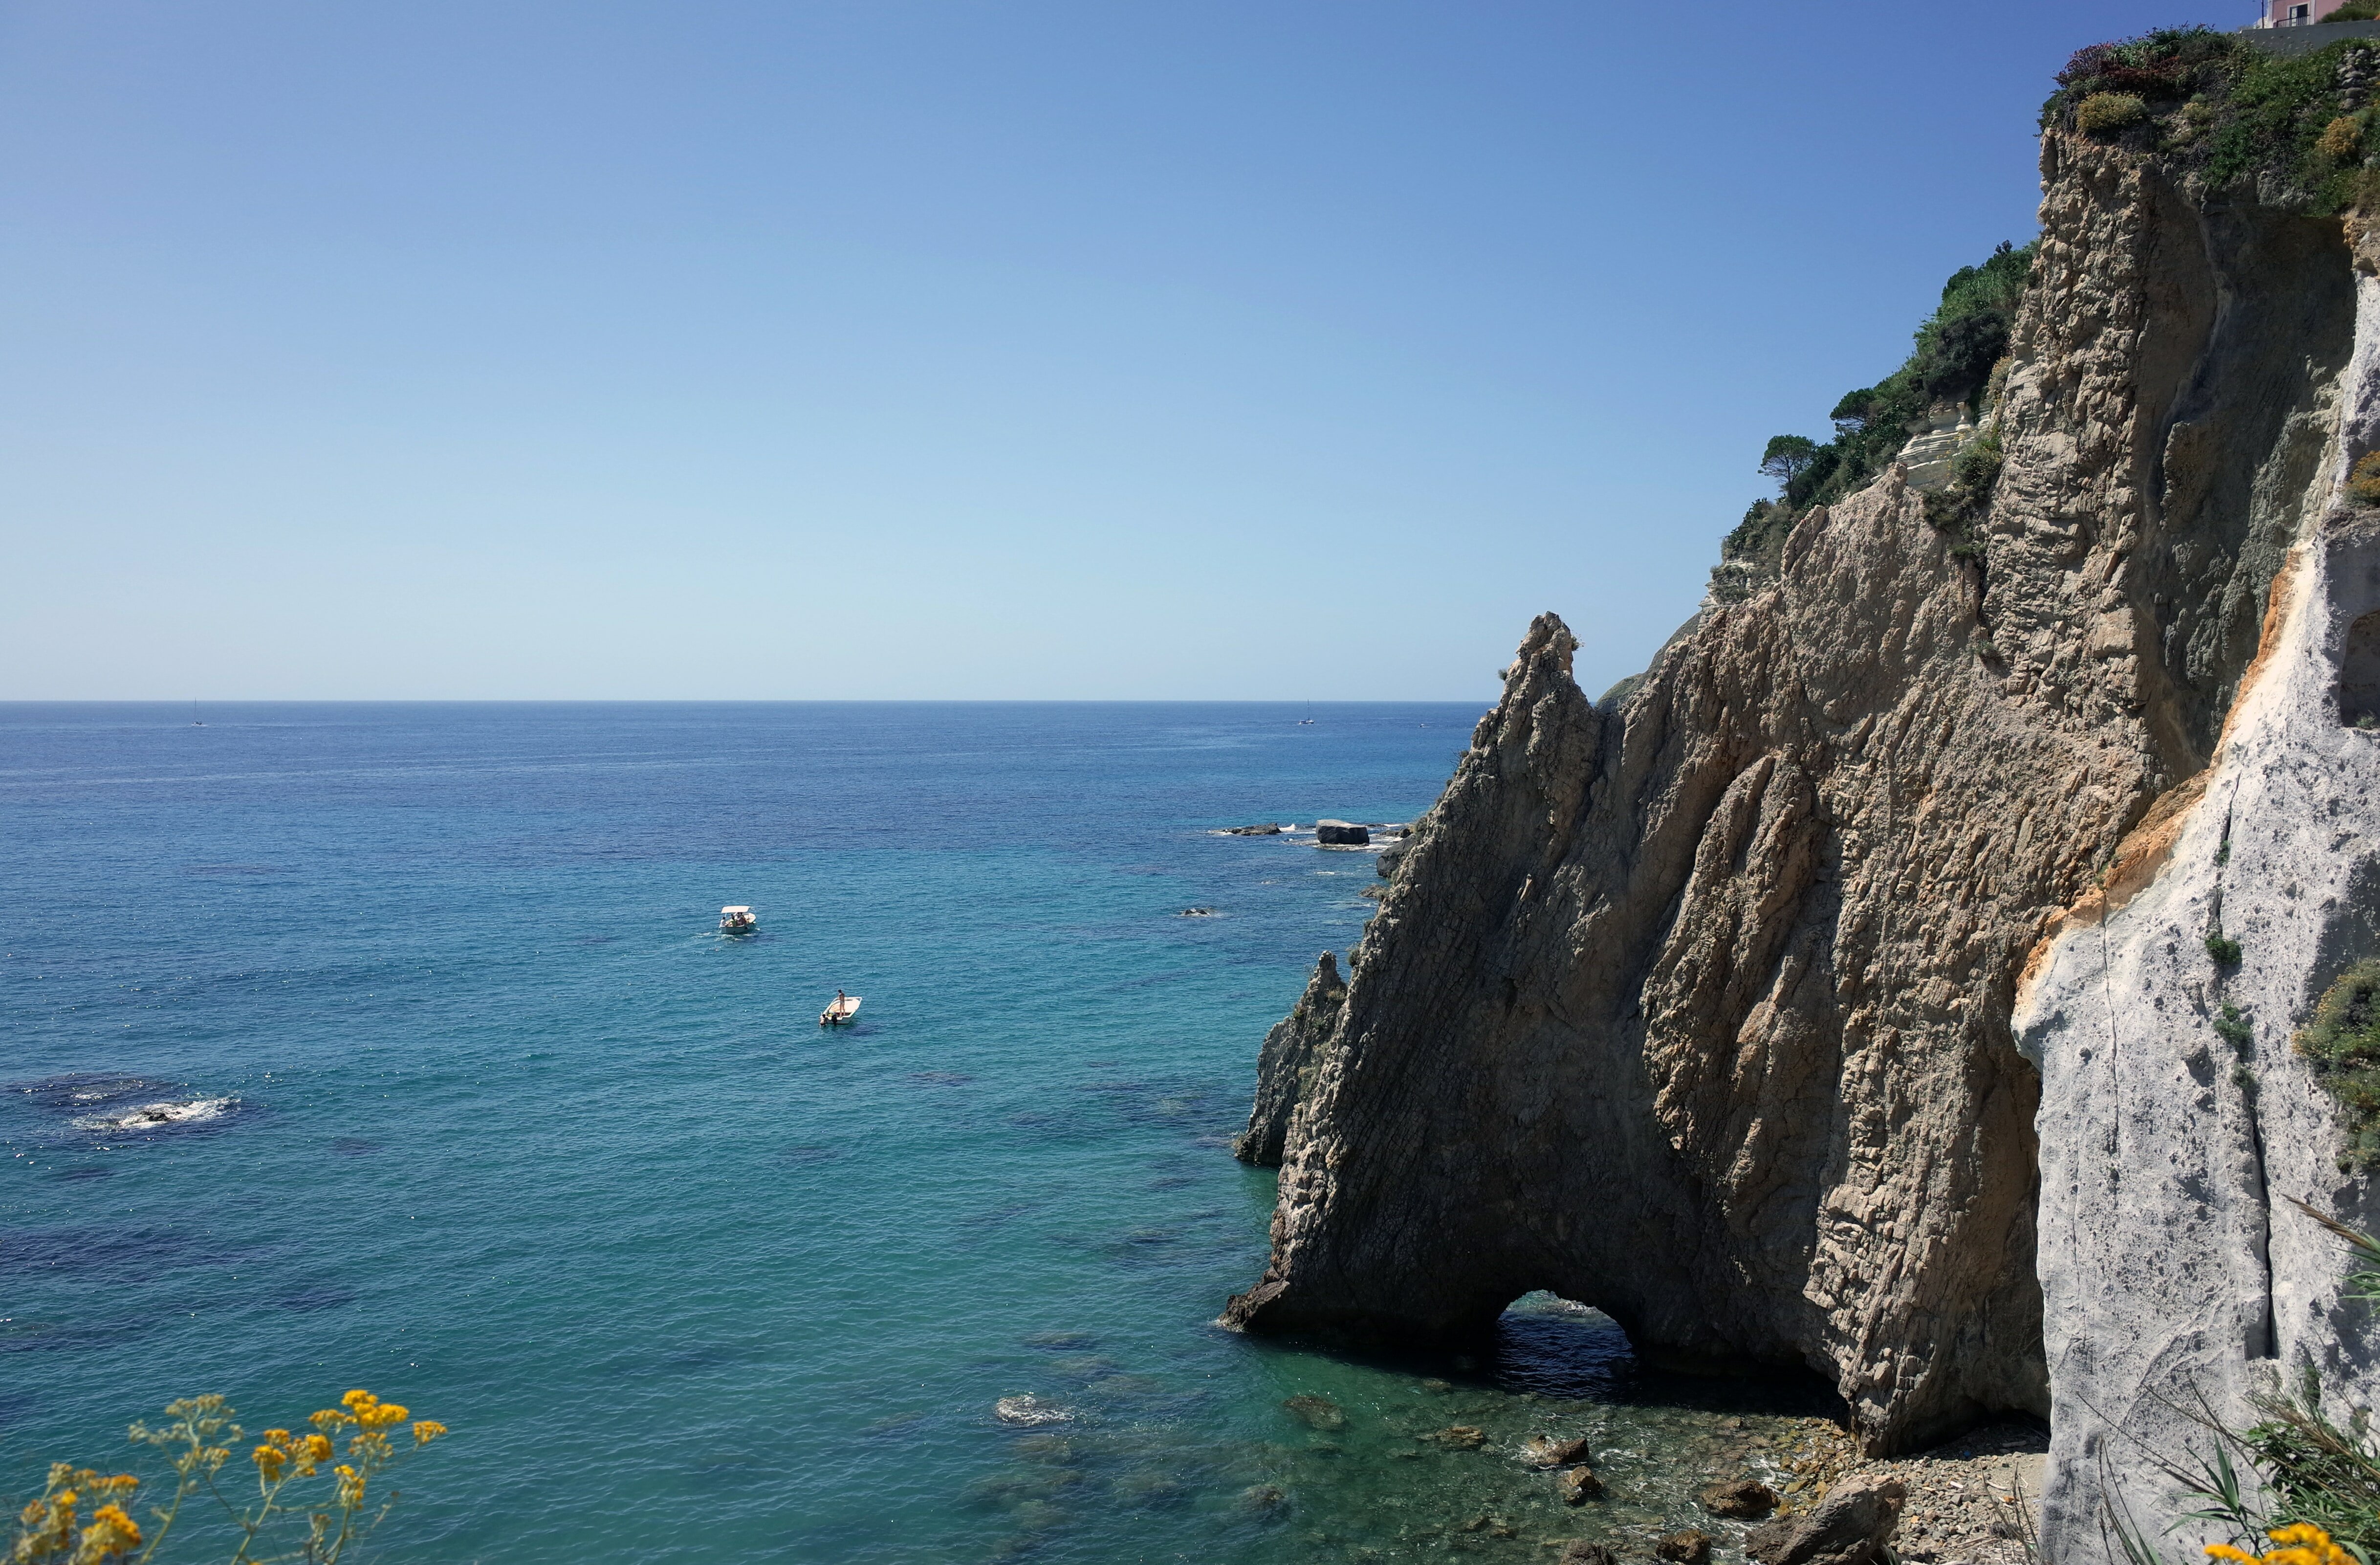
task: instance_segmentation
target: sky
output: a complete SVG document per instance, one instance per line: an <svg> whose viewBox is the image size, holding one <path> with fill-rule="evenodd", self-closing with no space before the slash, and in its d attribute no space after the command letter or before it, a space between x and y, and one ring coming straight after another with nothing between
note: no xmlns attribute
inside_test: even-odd
<svg viewBox="0 0 2380 1565"><path fill-rule="evenodd" d="M2253 0L1635 6L1502 0L617 2L0 1L0 699L1488 699L1532 615L1562 614L1590 694L1637 669L1695 606L1720 539L1767 485L1755 468L1769 434L1822 434L1836 398L1895 368L1949 273L2034 231L2037 106L2073 48L2175 22L2248 23Z"/></svg>

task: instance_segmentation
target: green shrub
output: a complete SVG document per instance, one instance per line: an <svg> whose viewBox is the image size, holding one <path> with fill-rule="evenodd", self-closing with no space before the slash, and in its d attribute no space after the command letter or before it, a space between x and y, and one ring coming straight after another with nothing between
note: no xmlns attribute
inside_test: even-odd
<svg viewBox="0 0 2380 1565"><path fill-rule="evenodd" d="M2204 938L2204 946L2210 957L2220 966L2228 967L2236 965L2241 961L2242 952L2239 942L2225 936L2218 928L2209 931Z"/></svg>
<svg viewBox="0 0 2380 1565"><path fill-rule="evenodd" d="M1975 405L2007 354L2019 304L2031 275L2037 245L2016 248L2003 241L1980 265L1962 268L1945 283L1937 308L1914 335L1912 353L1886 381L1844 394L1829 416L1836 432L1833 441L1793 451L1794 469L1787 476L1765 466L1784 441L1802 437L1779 437L1764 454L1764 469L1783 481L1786 519L1814 505L1830 503L1863 486L1895 458L1912 434L1922 430L1932 403L1959 399ZM1997 458L1996 442L1985 459Z"/></svg>
<svg viewBox="0 0 2380 1565"><path fill-rule="evenodd" d="M2252 48L2242 50L2224 66L2217 123L2205 143L2204 172L2210 185L2221 187L2247 176L2272 177L2286 190L2293 189L2317 215L2329 215L2354 204L2358 172L2346 158L2322 145L2341 113L2338 71L2350 44L2342 42L2300 56L2273 55Z"/></svg>
<svg viewBox="0 0 2380 1565"><path fill-rule="evenodd" d="M2098 135L2137 123L2146 115L2148 106L2142 98L2131 93L2098 92L2084 98L2076 109L2075 127L2086 135Z"/></svg>
<svg viewBox="0 0 2380 1565"><path fill-rule="evenodd" d="M1791 508L1778 501L1764 499L1754 502L1737 527L1724 539L1721 548L1722 560L1746 562L1775 569L1781 562L1781 548L1794 518Z"/></svg>
<svg viewBox="0 0 2380 1565"><path fill-rule="evenodd" d="M2244 1051L2252 1041L2253 1034L2252 1025L2236 1004L2225 1001L2213 1022L2214 1030L2236 1050Z"/></svg>
<svg viewBox="0 0 2380 1565"><path fill-rule="evenodd" d="M2078 51L2056 78L2059 90L2045 112L2045 127L2061 107L2103 93L2154 98L2181 97L2205 83L2240 48L2232 37L2204 26L2157 30L2134 39L2094 44Z"/></svg>
<svg viewBox="0 0 2380 1565"><path fill-rule="evenodd" d="M2338 6L2323 18L2325 22L2337 22L2380 19L2380 4L2371 0L2349 0L2348 4Z"/></svg>
<svg viewBox="0 0 2380 1565"><path fill-rule="evenodd" d="M2350 495L2356 500L2368 504L2380 504L2380 452L2374 452L2361 458L2353 466L2347 486Z"/></svg>
<svg viewBox="0 0 2380 1565"><path fill-rule="evenodd" d="M2370 42L2349 38L2302 55L2278 55L2204 27L2164 30L2080 50L2058 77L2058 90L2043 106L2042 127L2104 136L2159 117L2164 134L2146 138L2168 175L2201 176L2213 189L2252 179L2260 200L2297 206L2318 217L2357 207L2380 211L2380 179L2361 164L2372 140L2373 110L2350 113L2341 91L2341 67L2352 51L2369 51Z"/></svg>
<svg viewBox="0 0 2380 1565"><path fill-rule="evenodd" d="M2362 1170L2380 1161L2380 959L2367 959L2347 969L2324 993L2309 1024L2297 1034L2294 1049L2312 1065L2318 1082L2349 1110L2348 1148L2338 1160L2343 1170Z"/></svg>
<svg viewBox="0 0 2380 1565"><path fill-rule="evenodd" d="M1996 479L2003 463L2003 450L1996 426L1959 451L1952 462L1953 483L1960 488L1980 496Z"/></svg>

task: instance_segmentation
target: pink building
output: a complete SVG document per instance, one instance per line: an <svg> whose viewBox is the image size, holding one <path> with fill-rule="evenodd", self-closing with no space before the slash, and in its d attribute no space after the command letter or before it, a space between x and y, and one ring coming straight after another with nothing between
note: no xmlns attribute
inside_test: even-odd
<svg viewBox="0 0 2380 1565"><path fill-rule="evenodd" d="M2264 28L2311 25L2321 21L2347 0L2265 0L2263 17L2256 25Z"/></svg>

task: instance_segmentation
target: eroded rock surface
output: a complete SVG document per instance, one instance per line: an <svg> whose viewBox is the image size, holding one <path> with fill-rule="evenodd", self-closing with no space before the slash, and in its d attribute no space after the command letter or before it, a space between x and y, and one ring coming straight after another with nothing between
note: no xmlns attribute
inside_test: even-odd
<svg viewBox="0 0 2380 1565"><path fill-rule="evenodd" d="M1476 1327L1533 1288L1588 1302L1617 1317L1643 1351L1706 1362L1807 1365L1840 1388L1866 1448L1902 1450L1998 1409L2049 1413L2062 1336L2046 1356L2035 1207L2109 1258L2155 1222L2199 1224L2206 1246L2258 1254L2267 1204L2252 1190L2247 1110L2225 1106L2184 1043L2140 1103L2210 1149L2188 1158L2134 1138L2112 1161L2092 1136L2119 1119L2043 1103L2011 1018L2030 955L2082 975L2072 910L2086 896L2121 899L2167 861L2118 845L2134 831L2204 836L2216 797L2205 775L2259 651L2277 576L2313 533L2345 462L2368 447L2373 353L2350 365L2356 284L2340 225L2258 207L2200 205L2131 153L2053 134L2044 142L2044 241L1996 411L2007 457L1987 511L1962 539L1928 522L1925 497L1896 467L1862 493L1799 518L1775 574L1738 601L1709 602L1642 678L1597 709L1572 680L1571 633L1550 614L1530 627L1497 706L1399 863L1327 1028L1268 1042L1258 1120L1283 1125L1272 1257L1227 1318L1257 1328L1443 1336ZM2089 1285L2139 1313L2108 1328L2133 1335L2146 1361L2180 1363L2193 1333L2251 1354L2271 1339L2261 1283L2232 1267L2183 1295L2160 1295L2150 1276ZM2274 795L2271 902L2240 916L2279 925L2284 904L2329 895L2341 907L2372 900L2281 867L2350 851L2371 799L2338 782ZM2265 1060L2316 960L2293 948L2258 999ZM2369 923L2294 902L2303 951L2355 949ZM2307 633L2312 682L2335 681L2350 603ZM2162 916L2142 950L2196 947L2200 908ZM2100 1304L2052 1292L2052 1333L2091 1331ZM2307 1272L2275 1308L2323 1316L2336 1292ZM2084 1036L2083 977L2064 987L2059 1036ZM2053 1092L2067 1091L2066 1042L2041 1041ZM2377 740L2329 720L2325 756ZM2037 1169L2035 1110L2061 1147Z"/></svg>
<svg viewBox="0 0 2380 1565"><path fill-rule="evenodd" d="M1906 1486L1897 1480L1864 1481L1842 1481L1806 1513L1755 1527L1745 1538L1745 1555L1761 1565L1878 1565L1888 1558L1887 1550L1907 1497Z"/></svg>
<svg viewBox="0 0 2380 1565"><path fill-rule="evenodd" d="M1234 1143L1233 1151L1242 1160L1263 1166L1279 1166L1292 1112L1311 1079L1317 1049L1336 1026L1347 988L1339 972L1334 952L1322 952L1305 991L1290 1014L1269 1030L1259 1053L1257 1090L1247 1128Z"/></svg>

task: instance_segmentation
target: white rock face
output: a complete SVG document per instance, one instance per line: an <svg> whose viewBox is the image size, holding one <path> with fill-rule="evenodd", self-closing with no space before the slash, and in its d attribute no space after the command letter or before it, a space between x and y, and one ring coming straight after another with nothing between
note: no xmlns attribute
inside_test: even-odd
<svg viewBox="0 0 2380 1565"><path fill-rule="evenodd" d="M1912 439L1897 458L1906 470L1906 481L1912 488L1932 492L1948 487L1952 478L1952 463L1959 450L1974 438L1977 430L1964 403L1936 404L1929 411L1929 431Z"/></svg>
<svg viewBox="0 0 2380 1565"><path fill-rule="evenodd" d="M2355 356L2341 382L2336 436L2301 514L2309 518L2277 582L2261 647L2192 803L2135 832L2119 874L2149 884L2109 914L2085 904L2037 957L2015 1010L2019 1044L2042 1071L2038 1240L2054 1426L2044 1552L2053 1562L2099 1557L2102 1508L2110 1489L2153 1530L2183 1508L2148 1458L2205 1450L2207 1438L2176 1410L2201 1395L2227 1420L2252 1416L2247 1398L2304 1365L2321 1370L2330 1397L2370 1407L2376 1390L2374 1312L2339 1301L2342 1245L2283 1198L2296 1198L2369 1231L2380 1222L2368 1181L2340 1172L2340 1113L2290 1047L2323 989L2350 963L2380 952L2380 732L2354 728L2356 693L2341 712L2341 671L2380 652L2380 512L2347 503L2339 488L2351 460L2380 442L2380 281L2360 276ZM2216 922L2243 952L2236 968L2218 967L2204 944ZM2236 1047L2216 1030L2228 1002L2253 1032Z"/></svg>

